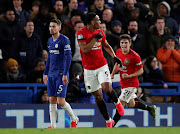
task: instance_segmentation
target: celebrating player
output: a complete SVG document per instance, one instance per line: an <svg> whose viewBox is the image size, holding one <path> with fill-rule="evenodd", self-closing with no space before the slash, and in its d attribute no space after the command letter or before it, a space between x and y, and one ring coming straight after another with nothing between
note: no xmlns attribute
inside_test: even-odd
<svg viewBox="0 0 180 134"><path fill-rule="evenodd" d="M70 117L72 121L71 122L71 128L76 128L76 125L79 119L75 116L70 105L65 100L67 89L69 74L69 69L72 57L71 56L71 50L70 43L69 39L65 36L59 33L61 29L61 21L57 19L54 19L50 21L49 29L50 33L52 36L48 41L47 45L49 50L48 54L48 58L46 64L46 66L43 77L44 84L47 85L47 93L49 97L49 103L50 101L49 109L51 125L49 128L56 128L57 108L57 103L65 110Z"/></svg>
<svg viewBox="0 0 180 134"><path fill-rule="evenodd" d="M77 32L77 38L80 48L80 49L84 71L84 77L86 89L88 93L92 93L95 97L96 103L102 115L106 121L106 126L108 127L112 127L112 120L109 115L107 111L106 105L103 99L102 88L108 96L113 100L120 115L124 115L124 108L120 102L113 88L112 89L112 84L108 67L107 62L103 54L102 49L102 45L109 54L115 59L118 64L122 65L121 60L118 59L115 54L111 47L106 40L106 37L102 30L99 29L100 25L100 23L99 16L92 12L91 12L86 15L87 27L83 28Z"/></svg>
<svg viewBox="0 0 180 134"><path fill-rule="evenodd" d="M128 108L137 108L149 111L155 121L156 114L155 113L156 106L155 105L151 106L148 106L139 101L137 101L133 100L137 97L135 93L136 93L139 86L139 82L138 77L139 75L143 74L143 65L142 65L140 56L134 51L131 48L130 50L131 42L131 38L129 35L125 34L124 34L120 36L120 48L116 52L117 57L121 59L123 64L123 66L121 67L116 63L111 74L111 78L114 78L114 74L120 71L120 75L121 91L122 91L120 96L119 98L123 106L127 105ZM116 113L113 118L114 122L113 121L113 126L115 126L118 121L121 117L117 110Z"/></svg>

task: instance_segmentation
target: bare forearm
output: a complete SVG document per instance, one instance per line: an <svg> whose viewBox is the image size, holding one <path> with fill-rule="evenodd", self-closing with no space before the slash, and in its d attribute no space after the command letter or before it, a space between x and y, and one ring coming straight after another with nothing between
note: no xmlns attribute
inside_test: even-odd
<svg viewBox="0 0 180 134"><path fill-rule="evenodd" d="M129 75L131 79L132 78L137 76L141 76L139 75L143 74L144 70L143 72L143 68L140 69L134 73Z"/></svg>
<svg viewBox="0 0 180 134"><path fill-rule="evenodd" d="M94 37L88 44L83 47L82 51L85 55L86 54L89 52L90 52L90 51L96 42L97 41Z"/></svg>

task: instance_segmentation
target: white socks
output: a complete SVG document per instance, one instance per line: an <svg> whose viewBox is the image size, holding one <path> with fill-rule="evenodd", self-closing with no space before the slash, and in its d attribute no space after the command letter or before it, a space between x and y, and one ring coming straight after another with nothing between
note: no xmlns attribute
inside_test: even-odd
<svg viewBox="0 0 180 134"><path fill-rule="evenodd" d="M120 103L120 101L118 97L118 102L117 103L113 103L116 105Z"/></svg>
<svg viewBox="0 0 180 134"><path fill-rule="evenodd" d="M57 112L57 104L49 104L49 112L50 116L51 126L52 128L56 128Z"/></svg>
<svg viewBox="0 0 180 134"><path fill-rule="evenodd" d="M69 103L65 102L65 105L62 107L60 108L63 108L70 117L72 121L76 121L76 117L73 112L71 106L70 107Z"/></svg>
<svg viewBox="0 0 180 134"><path fill-rule="evenodd" d="M111 122L111 118L108 119L110 120L106 120L106 123L110 123Z"/></svg>

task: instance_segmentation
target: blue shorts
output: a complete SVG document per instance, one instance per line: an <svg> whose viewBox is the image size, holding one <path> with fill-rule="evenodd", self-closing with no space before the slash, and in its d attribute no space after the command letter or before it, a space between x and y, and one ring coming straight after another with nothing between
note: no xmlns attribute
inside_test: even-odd
<svg viewBox="0 0 180 134"><path fill-rule="evenodd" d="M62 97L66 98L67 86L68 85L64 85L62 81L62 76L64 75L61 75L57 77L48 77L47 93L48 96L55 96ZM69 79L69 74L68 77Z"/></svg>

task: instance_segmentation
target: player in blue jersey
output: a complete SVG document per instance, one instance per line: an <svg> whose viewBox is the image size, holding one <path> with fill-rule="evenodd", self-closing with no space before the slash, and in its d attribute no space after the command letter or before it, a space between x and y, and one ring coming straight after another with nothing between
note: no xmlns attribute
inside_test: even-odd
<svg viewBox="0 0 180 134"><path fill-rule="evenodd" d="M61 29L61 21L57 19L54 19L50 21L49 30L52 37L48 39L47 45L49 50L48 54L48 58L46 63L46 67L43 76L43 81L46 86L47 84L47 93L49 97L49 103L50 101L49 109L51 124L52 125L48 128L56 128L57 108L57 103L65 110L70 117L72 121L71 122L71 128L76 128L79 119L75 116L70 105L65 100L67 89L69 74L69 69L71 62L72 57L71 56L71 51L70 42L68 38L64 35L59 33Z"/></svg>

